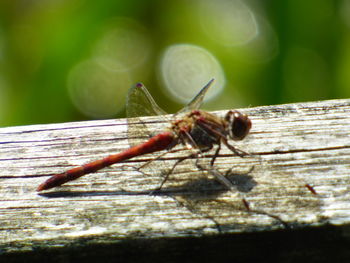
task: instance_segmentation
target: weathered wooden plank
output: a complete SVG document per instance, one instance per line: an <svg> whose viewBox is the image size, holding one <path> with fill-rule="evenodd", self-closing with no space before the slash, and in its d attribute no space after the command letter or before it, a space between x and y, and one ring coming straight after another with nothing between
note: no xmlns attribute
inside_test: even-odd
<svg viewBox="0 0 350 263"><path fill-rule="evenodd" d="M287 226L297 227L323 225L345 225L350 223L349 181L350 155L350 100L334 100L328 101L292 104L241 109L252 118L253 125L250 136L234 145L251 154L243 158L234 155L224 148L215 164L217 171L223 174L233 167L228 176L237 186L237 192L226 191L204 171L199 171L191 160L178 166L161 192L150 196L150 191L159 185L163 171L170 168L178 156L184 156L187 152L170 153L140 171L134 169L157 155L143 156L122 164L118 164L86 176L40 195L35 191L36 187L50 175L127 148L127 123L125 119L0 128L0 193L1 198L0 213L0 248L2 253L31 250L38 247L48 248L72 245L88 239L90 243L109 243L125 241L142 237L148 239L162 237L188 237L237 232L242 233L278 229ZM141 119L150 125L155 133L164 129L168 125L155 117ZM248 201L252 210L248 213L242 203L242 197ZM212 151L199 163L206 165L212 156ZM318 194L312 194L304 185L311 184Z"/></svg>

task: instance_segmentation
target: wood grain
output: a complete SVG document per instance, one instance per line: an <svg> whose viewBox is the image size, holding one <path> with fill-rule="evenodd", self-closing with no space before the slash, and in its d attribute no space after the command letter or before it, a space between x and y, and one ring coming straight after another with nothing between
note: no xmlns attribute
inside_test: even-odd
<svg viewBox="0 0 350 263"><path fill-rule="evenodd" d="M130 141L142 138L147 139L148 134L135 134L135 138L127 139L127 123L125 119L0 128L0 223L0 253L31 251L36 248L52 248L72 246L87 240L91 243L110 243L142 238L150 239L155 238L188 237L264 231L289 227L294 228L329 225L345 225L350 223L350 173L350 100L332 100L327 101L291 104L240 109L251 117L253 125L250 135L242 141L232 143L238 148L250 154L242 158L234 155L227 149L223 149L215 164L216 172L227 175L236 186L237 191L226 191L214 178L212 173L197 169L192 159L179 165L164 186L163 191L150 194L159 184L164 174L180 156L188 154L185 150L167 154L138 172L137 168L158 154L146 155L121 164L117 164L41 194L35 191L38 185L51 175L127 148ZM142 122L149 124L154 134L162 130L168 125L156 117L143 117ZM204 166L210 162L212 151L199 161ZM242 202L242 197L250 203L251 211L247 211ZM312 185L318 195L313 194L306 188L306 184ZM131 119L129 125L135 125L136 119Z"/></svg>

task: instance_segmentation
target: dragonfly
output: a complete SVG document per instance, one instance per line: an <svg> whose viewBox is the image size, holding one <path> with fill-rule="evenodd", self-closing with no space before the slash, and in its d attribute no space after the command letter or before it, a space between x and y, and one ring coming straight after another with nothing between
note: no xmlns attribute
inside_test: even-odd
<svg viewBox="0 0 350 263"><path fill-rule="evenodd" d="M144 142L129 148L123 151L89 163L68 170L58 174L53 175L48 179L38 186L37 191L47 190L61 185L114 164L128 160L135 157L157 152L165 151L165 153L171 152L174 147L182 143L186 148L194 150L190 155L179 159L174 165L172 169L166 174L157 190L160 190L177 164L190 157L200 157L205 152L210 151L214 146L218 146L211 161L212 166L221 149L222 143L235 154L241 156L247 153L237 149L229 143L229 138L236 141L244 139L248 134L252 126L252 122L247 115L236 110L229 110L223 118L216 115L199 109L203 102L204 96L215 80L211 79L189 103L181 110L175 114L167 129L155 135ZM156 103L146 88L141 82L130 89L127 100L128 107L127 111L129 116L136 115L137 107L142 107L139 102L141 101L148 106L148 115L162 115L167 114ZM164 153L159 155L164 156Z"/></svg>

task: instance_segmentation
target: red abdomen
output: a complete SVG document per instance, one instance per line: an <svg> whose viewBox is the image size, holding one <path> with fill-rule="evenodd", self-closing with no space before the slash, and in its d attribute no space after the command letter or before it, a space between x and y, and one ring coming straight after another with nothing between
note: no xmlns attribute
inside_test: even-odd
<svg viewBox="0 0 350 263"><path fill-rule="evenodd" d="M76 179L86 174L95 172L103 168L111 165L137 156L155 152L164 150L172 146L175 138L172 132L163 132L151 138L146 142L136 146L130 148L124 151L117 154L111 155L99 160L94 161L78 167L73 168L63 173L54 175L38 186L37 191L47 190L54 187L59 186L65 183Z"/></svg>

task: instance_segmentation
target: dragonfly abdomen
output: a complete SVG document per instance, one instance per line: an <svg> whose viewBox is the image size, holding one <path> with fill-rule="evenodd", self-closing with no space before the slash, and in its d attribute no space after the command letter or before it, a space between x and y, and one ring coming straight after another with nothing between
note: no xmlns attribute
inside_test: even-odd
<svg viewBox="0 0 350 263"><path fill-rule="evenodd" d="M146 142L136 146L130 148L124 151L117 154L110 155L102 159L91 162L81 166L70 169L63 173L54 175L52 176L38 187L37 190L38 191L46 190L54 187L59 186L65 183L76 179L86 174L95 172L110 165L130 159L137 156L164 150L171 146L174 142L175 137L172 132L163 132L151 138Z"/></svg>

